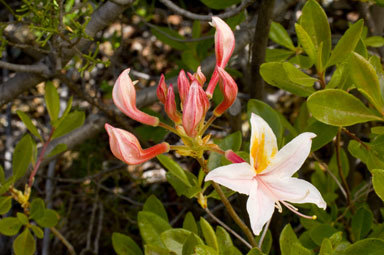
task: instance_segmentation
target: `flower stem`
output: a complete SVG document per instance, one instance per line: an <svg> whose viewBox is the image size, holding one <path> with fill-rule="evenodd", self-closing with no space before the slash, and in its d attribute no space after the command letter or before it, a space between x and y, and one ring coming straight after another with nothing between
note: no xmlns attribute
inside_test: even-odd
<svg viewBox="0 0 384 255"><path fill-rule="evenodd" d="M339 128L337 134L335 148L336 146L336 156L338 171L340 177L344 186L347 196L348 205L351 205L351 201L350 190L347 182L345 178L344 174L342 170L340 154L340 150L341 134L341 128Z"/></svg>
<svg viewBox="0 0 384 255"><path fill-rule="evenodd" d="M205 124L203 128L200 132L200 135L203 135L210 125L214 122L217 117L213 114L208 120Z"/></svg>
<svg viewBox="0 0 384 255"><path fill-rule="evenodd" d="M174 133L179 135L179 132L174 128L162 122L159 122L158 126L168 130Z"/></svg>
<svg viewBox="0 0 384 255"><path fill-rule="evenodd" d="M235 211L231 204L218 184L212 181L212 185L219 196L226 209L228 213L235 222L240 228L246 236L252 247L257 247L257 244L251 231L248 227L242 220ZM202 168L205 173L208 173L207 165L205 160L202 158L197 158L198 161Z"/></svg>

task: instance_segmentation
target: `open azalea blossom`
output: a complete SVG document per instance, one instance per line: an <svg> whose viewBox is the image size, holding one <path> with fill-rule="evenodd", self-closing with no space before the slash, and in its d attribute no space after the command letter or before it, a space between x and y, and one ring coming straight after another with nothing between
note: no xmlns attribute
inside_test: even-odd
<svg viewBox="0 0 384 255"><path fill-rule="evenodd" d="M208 173L205 179L207 181L213 181L243 194L249 195L247 203L247 209L250 219L251 227L255 235L259 235L263 227L268 221L272 217L275 206L281 213L283 204L290 210L303 217L315 219L315 216L307 216L299 212L291 203L315 203L319 208L326 209L326 204L319 191L311 183L291 176L302 166L310 152L312 140L316 135L308 132L301 134L295 138L278 151L276 138L272 130L266 122L259 116L252 114L250 122L251 122L250 164L244 162L231 164L217 168ZM235 162L241 162L237 158Z"/></svg>

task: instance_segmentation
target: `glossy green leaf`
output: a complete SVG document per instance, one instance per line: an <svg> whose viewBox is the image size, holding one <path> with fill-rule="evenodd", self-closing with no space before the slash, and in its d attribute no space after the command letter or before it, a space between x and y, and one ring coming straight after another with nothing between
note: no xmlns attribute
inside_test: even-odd
<svg viewBox="0 0 384 255"><path fill-rule="evenodd" d="M42 229L39 227L35 225L30 225L30 227L33 232L37 238L42 239L44 237L44 233Z"/></svg>
<svg viewBox="0 0 384 255"><path fill-rule="evenodd" d="M312 144L311 151L315 151L332 141L332 139L336 136L338 128L337 127L328 125L316 120L306 127L304 131L307 132L312 132L316 134L317 136L312 140Z"/></svg>
<svg viewBox="0 0 384 255"><path fill-rule="evenodd" d="M322 61L323 65L327 62L331 49L332 44L331 39L331 33L330 28L326 14L318 2L314 0L307 1L302 10L302 14L300 18L300 24L303 28L308 34L311 38L316 48L319 48L321 43L323 43L322 56L321 63Z"/></svg>
<svg viewBox="0 0 384 255"><path fill-rule="evenodd" d="M310 236L314 243L315 243L319 246L320 246L323 240L323 239L328 238L338 231L337 230L331 226L327 224L320 224L310 230L309 232Z"/></svg>
<svg viewBox="0 0 384 255"><path fill-rule="evenodd" d="M59 154L67 150L67 145L65 144L59 144L55 146L49 153L46 157L47 158L54 157L54 156Z"/></svg>
<svg viewBox="0 0 384 255"><path fill-rule="evenodd" d="M322 122L330 125L339 126L347 126L352 125L358 123L362 123L375 120L381 120L381 118L375 115L358 99L352 95L342 90L336 89L329 89L325 90L319 91L310 96L307 101L307 105L309 110L316 119Z"/></svg>
<svg viewBox="0 0 384 255"><path fill-rule="evenodd" d="M320 249L319 255L329 255L333 254L333 249L331 241L327 238L326 238L324 239L323 239Z"/></svg>
<svg viewBox="0 0 384 255"><path fill-rule="evenodd" d="M267 83L271 85L282 89L290 92L299 96L303 96L304 97L308 96L314 92L314 88L310 88L291 81L288 76L283 66L283 63L277 62L272 62L268 63L263 63L260 68L260 73L263 78Z"/></svg>
<svg viewBox="0 0 384 255"><path fill-rule="evenodd" d="M0 165L0 184L4 182L5 180L5 175L3 167Z"/></svg>
<svg viewBox="0 0 384 255"><path fill-rule="evenodd" d="M164 155L158 155L157 158L164 167L171 173L175 176L184 184L189 187L191 186L191 183L189 181L184 169L180 167L180 165L174 161L169 157Z"/></svg>
<svg viewBox="0 0 384 255"><path fill-rule="evenodd" d="M317 79L314 78L306 74L297 68L292 64L288 62L284 62L283 65L283 67L290 81L291 81L297 84L307 87L312 87L317 80Z"/></svg>
<svg viewBox="0 0 384 255"><path fill-rule="evenodd" d="M359 20L359 21L352 25L345 33L338 42L335 47L331 54L331 55L327 63L327 66L331 66L339 63L345 61L345 60L348 56L355 48L360 39L364 24L363 20Z"/></svg>
<svg viewBox="0 0 384 255"><path fill-rule="evenodd" d="M217 251L213 248L209 246L205 245L198 244L200 245L196 245L195 250L195 251L194 255L217 255Z"/></svg>
<svg viewBox="0 0 384 255"><path fill-rule="evenodd" d="M351 140L348 145L348 151L350 152L352 156L359 159L364 163L365 163L370 171L374 169L384 169L384 161L382 157L382 155L375 155L374 151L370 150L368 150L358 142L354 140Z"/></svg>
<svg viewBox="0 0 384 255"><path fill-rule="evenodd" d="M181 58L183 62L188 68L188 69L192 70L196 70L200 64L200 61L198 57L194 51L195 50L192 49L188 50L184 50L181 56Z"/></svg>
<svg viewBox="0 0 384 255"><path fill-rule="evenodd" d="M219 250L218 243L215 233L211 225L202 217L200 219L200 226L205 240L208 246L212 247L217 251Z"/></svg>
<svg viewBox="0 0 384 255"><path fill-rule="evenodd" d="M18 220L24 225L27 225L29 222L28 217L23 213L18 212L17 215Z"/></svg>
<svg viewBox="0 0 384 255"><path fill-rule="evenodd" d="M291 56L295 54L294 52L288 50L282 49L271 49L267 48L266 51L265 62L276 62L283 61L287 59Z"/></svg>
<svg viewBox="0 0 384 255"><path fill-rule="evenodd" d="M311 251L301 245L297 237L290 224L287 224L282 231L280 235L279 244L280 242L281 255L312 255Z"/></svg>
<svg viewBox="0 0 384 255"><path fill-rule="evenodd" d="M374 189L377 195L384 201L384 170L382 169L376 169L372 170L372 177L373 175L372 181Z"/></svg>
<svg viewBox="0 0 384 255"><path fill-rule="evenodd" d="M185 229L197 235L198 235L198 227L194 217L192 213L190 212L189 212L185 215L183 223L183 229Z"/></svg>
<svg viewBox="0 0 384 255"><path fill-rule="evenodd" d="M272 21L269 34L269 38L276 43L289 49L293 51L297 50L296 49L288 33L282 25L278 23Z"/></svg>
<svg viewBox="0 0 384 255"><path fill-rule="evenodd" d="M54 210L50 209L46 209L45 208L43 217L36 219L35 219L38 225L39 225L42 227L46 227L48 228L53 227L58 223L59 217L57 213Z"/></svg>
<svg viewBox="0 0 384 255"><path fill-rule="evenodd" d="M85 118L85 113L80 111L75 111L70 113L65 117L61 123L56 129L53 134L52 139L54 139L64 135L78 128L83 125Z"/></svg>
<svg viewBox="0 0 384 255"><path fill-rule="evenodd" d="M32 200L30 210L30 218L34 220L35 220L39 219L43 217L45 212L45 205L43 200L39 198L36 198Z"/></svg>
<svg viewBox="0 0 384 255"><path fill-rule="evenodd" d="M349 75L346 69L347 69L345 64L339 64L341 65L337 65L336 69L333 74L331 78L331 79L326 86L327 89L336 88L343 88L345 84L348 80L348 77Z"/></svg>
<svg viewBox="0 0 384 255"><path fill-rule="evenodd" d="M13 243L13 250L15 254L16 255L32 255L35 253L36 249L36 242L28 228L27 228L18 236L17 236Z"/></svg>
<svg viewBox="0 0 384 255"><path fill-rule="evenodd" d="M347 247L344 251L343 255L363 255L361 254L368 255L380 255L384 254L384 240L380 239L370 238L366 238L368 239L361 240Z"/></svg>
<svg viewBox="0 0 384 255"><path fill-rule="evenodd" d="M147 245L144 245L144 254L147 255L169 255L170 253L171 252L167 249L163 247L158 246L149 244L145 244Z"/></svg>
<svg viewBox="0 0 384 255"><path fill-rule="evenodd" d="M379 80L375 70L371 63L363 57L356 53L352 53L351 58L349 62L350 74L355 85L379 111L384 113L384 102L381 96Z"/></svg>
<svg viewBox="0 0 384 255"><path fill-rule="evenodd" d="M220 226L219 225L216 229L216 234L218 245L219 250L219 254L227 254L227 253L233 245L231 238L229 234L225 229Z"/></svg>
<svg viewBox="0 0 384 255"><path fill-rule="evenodd" d="M215 9L221 10L231 6L237 4L241 2L241 0L223 0L219 1L215 0L199 0L203 3L210 8Z"/></svg>
<svg viewBox="0 0 384 255"><path fill-rule="evenodd" d="M313 42L310 36L304 29L300 24L295 24L295 30L300 44L305 52L314 64L316 62L317 56L317 51Z"/></svg>
<svg viewBox="0 0 384 255"><path fill-rule="evenodd" d="M71 96L67 103L66 109L64 111L60 118L55 121L52 125L54 128L57 128L65 119L69 113L72 107L72 105L73 97Z"/></svg>
<svg viewBox="0 0 384 255"><path fill-rule="evenodd" d="M114 249L115 252L119 255L142 255L143 253L139 246L128 236L120 233L114 232L112 235L112 245Z"/></svg>
<svg viewBox="0 0 384 255"><path fill-rule="evenodd" d="M17 113L19 117L23 122L26 126L27 128L31 133L32 134L38 138L42 141L43 140L37 129L30 118L27 114L23 112L18 110Z"/></svg>
<svg viewBox="0 0 384 255"><path fill-rule="evenodd" d="M16 235L19 231L22 225L20 221L15 217L8 217L0 219L0 233L7 236L12 236Z"/></svg>
<svg viewBox="0 0 384 255"><path fill-rule="evenodd" d="M10 196L1 196L0 199L0 215L6 214L11 208L12 204L12 197Z"/></svg>
<svg viewBox="0 0 384 255"><path fill-rule="evenodd" d="M360 39L354 51L355 52L364 57L364 58L368 58L368 51L366 46L364 42Z"/></svg>
<svg viewBox="0 0 384 255"><path fill-rule="evenodd" d="M25 135L17 144L14 151L13 156L13 174L16 180L24 176L28 168L28 167L32 160L33 152L33 148L34 144L30 135Z"/></svg>
<svg viewBox="0 0 384 255"><path fill-rule="evenodd" d="M168 218L167 213L162 203L156 196L152 194L152 195L149 196L145 202L143 207L143 211L147 211L156 214L168 222Z"/></svg>
<svg viewBox="0 0 384 255"><path fill-rule="evenodd" d="M53 84L52 82L46 82L45 89L45 94L44 96L46 104L47 109L52 123L53 123L57 120L60 110L60 99L56 88Z"/></svg>
<svg viewBox="0 0 384 255"><path fill-rule="evenodd" d="M191 233L191 232L184 229L171 229L164 231L160 236L162 241L168 250L175 253L176 254L182 255L183 247L184 242L187 240Z"/></svg>
<svg viewBox="0 0 384 255"><path fill-rule="evenodd" d="M360 207L353 216L352 218L351 227L353 236L355 241L359 240L367 236L372 227L373 221L373 215L371 211L363 207Z"/></svg>
<svg viewBox="0 0 384 255"><path fill-rule="evenodd" d="M253 248L246 254L249 255L264 255L266 254L262 252L262 250L261 252L259 248Z"/></svg>
<svg viewBox="0 0 384 255"><path fill-rule="evenodd" d="M159 216L153 213L144 211L140 211L138 214L138 224L141 236L144 241L145 244L149 244L165 248L165 247L160 237L161 233L169 229L171 229L171 227L168 222Z"/></svg>
<svg viewBox="0 0 384 255"><path fill-rule="evenodd" d="M204 245L204 243L199 236L193 233L190 233L190 234L185 241L182 248L182 255L194 255L195 253L195 247L198 245Z"/></svg>
<svg viewBox="0 0 384 255"><path fill-rule="evenodd" d="M370 37L369 37L365 39L364 38L364 42L366 46L375 47L380 47L384 46L384 37L378 36L372 36Z"/></svg>
<svg viewBox="0 0 384 255"><path fill-rule="evenodd" d="M303 69L309 69L313 66L314 62L307 56L303 55L299 54L301 55L295 55L291 58L288 61L288 62L298 66Z"/></svg>

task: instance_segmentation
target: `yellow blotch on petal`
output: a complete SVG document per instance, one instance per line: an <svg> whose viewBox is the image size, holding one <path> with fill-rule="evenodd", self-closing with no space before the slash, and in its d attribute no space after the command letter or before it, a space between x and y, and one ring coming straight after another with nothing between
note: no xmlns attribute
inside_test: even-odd
<svg viewBox="0 0 384 255"><path fill-rule="evenodd" d="M276 154L276 150L274 148L269 157L267 154L268 152L266 151L265 144L265 133L262 133L262 135L261 140L259 140L255 137L254 136L253 143L251 149L251 155L254 161L253 164L255 170L257 174L261 173L269 164L270 163L270 159Z"/></svg>

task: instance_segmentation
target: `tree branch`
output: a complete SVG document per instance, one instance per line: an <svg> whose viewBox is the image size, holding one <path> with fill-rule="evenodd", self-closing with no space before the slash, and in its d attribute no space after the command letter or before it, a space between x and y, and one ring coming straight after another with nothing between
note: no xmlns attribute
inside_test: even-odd
<svg viewBox="0 0 384 255"><path fill-rule="evenodd" d="M36 74L48 76L50 72L49 73L49 68L45 65L41 63L37 64L30 65L26 65L14 64L3 61L0 60L0 68L3 68L19 72L36 73Z"/></svg>

